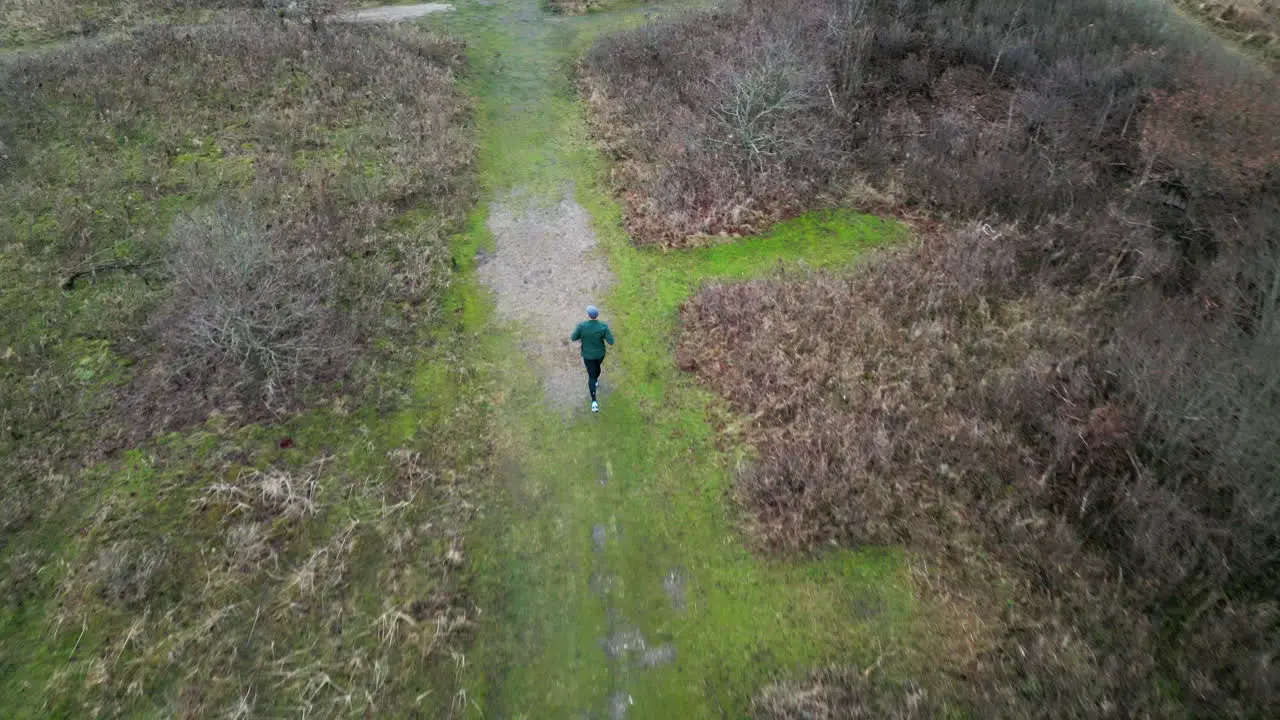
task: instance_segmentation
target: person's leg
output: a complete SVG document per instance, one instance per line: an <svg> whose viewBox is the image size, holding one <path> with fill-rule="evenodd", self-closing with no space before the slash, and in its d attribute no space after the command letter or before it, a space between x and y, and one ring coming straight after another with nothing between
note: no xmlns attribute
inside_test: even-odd
<svg viewBox="0 0 1280 720"><path fill-rule="evenodd" d="M601 367L601 360L584 359L584 363L588 374L588 387L593 403L597 399L596 395L598 379Z"/></svg>

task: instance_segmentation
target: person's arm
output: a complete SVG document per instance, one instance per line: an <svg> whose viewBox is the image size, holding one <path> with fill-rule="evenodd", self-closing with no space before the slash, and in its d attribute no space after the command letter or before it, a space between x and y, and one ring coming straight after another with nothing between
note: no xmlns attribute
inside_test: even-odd
<svg viewBox="0 0 1280 720"><path fill-rule="evenodd" d="M581 324L578 324L571 335L570 341L579 341L581 338Z"/></svg>
<svg viewBox="0 0 1280 720"><path fill-rule="evenodd" d="M605 338L606 342L610 345L614 345L614 339L608 326L606 324L605 331Z"/></svg>

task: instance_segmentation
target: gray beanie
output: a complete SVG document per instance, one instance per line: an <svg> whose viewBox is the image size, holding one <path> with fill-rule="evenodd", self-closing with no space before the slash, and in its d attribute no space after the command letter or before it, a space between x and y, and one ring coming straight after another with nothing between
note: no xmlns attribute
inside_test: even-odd
<svg viewBox="0 0 1280 720"><path fill-rule="evenodd" d="M586 312L589 317L594 319L598 316L599 312L597 308L593 305L588 305L586 308Z"/></svg>

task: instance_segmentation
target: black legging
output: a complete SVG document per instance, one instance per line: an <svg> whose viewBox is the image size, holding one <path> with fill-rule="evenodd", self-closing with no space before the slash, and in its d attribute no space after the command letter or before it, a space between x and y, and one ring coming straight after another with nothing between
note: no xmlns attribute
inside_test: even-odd
<svg viewBox="0 0 1280 720"><path fill-rule="evenodd" d="M590 359L584 358L583 361L588 374L588 387L592 401L596 401L596 396L598 381L601 371L601 364L604 358L596 359Z"/></svg>

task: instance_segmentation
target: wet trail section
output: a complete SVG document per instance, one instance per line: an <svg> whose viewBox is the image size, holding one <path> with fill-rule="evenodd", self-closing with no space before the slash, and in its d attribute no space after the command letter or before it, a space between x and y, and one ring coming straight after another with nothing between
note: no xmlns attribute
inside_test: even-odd
<svg viewBox="0 0 1280 720"><path fill-rule="evenodd" d="M742 717L760 685L828 663L869 666L909 645L917 613L905 557L895 550L836 551L804 562L772 560L753 553L727 498L734 472L749 459L733 427L742 425L676 369L672 352L679 303L707 279L752 277L786 266L846 266L870 245L901 233L892 223L854 214L830 213L793 220L761 237L682 253L637 250L623 232L618 207L604 187L605 164L591 146L573 78L575 61L598 33L651 21L671 9L643 3L577 17L551 16L539 0L466 0L421 22L466 40L475 102L482 199L455 254L463 279L457 313L485 350L484 372L492 376L503 498L489 511L469 551L479 616L473 649L457 662L464 689L454 701L455 716L482 718L673 718ZM568 336L586 303L598 304L618 339L605 364L601 414L589 414L584 371Z"/></svg>

